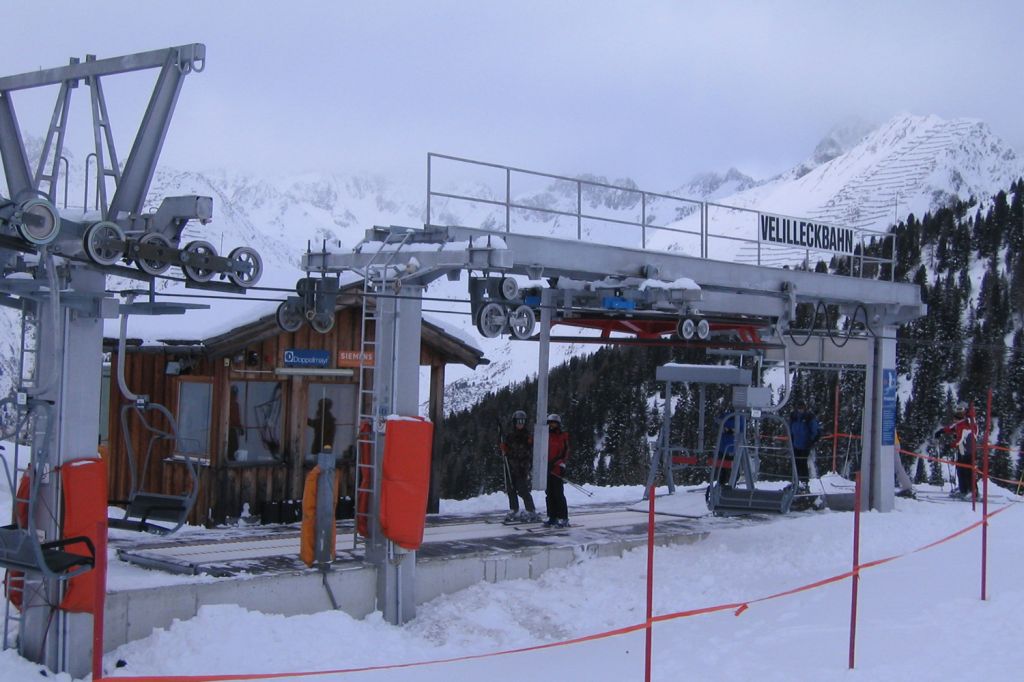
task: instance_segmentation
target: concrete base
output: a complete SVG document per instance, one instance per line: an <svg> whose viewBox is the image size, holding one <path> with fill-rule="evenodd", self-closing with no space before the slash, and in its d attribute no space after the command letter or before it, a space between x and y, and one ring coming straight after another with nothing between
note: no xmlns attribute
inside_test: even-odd
<svg viewBox="0 0 1024 682"><path fill-rule="evenodd" d="M555 532L541 531L540 527L512 528L490 521L443 523L429 527L425 543L418 554L415 588L417 605L442 595L452 593L482 581L493 582L517 579L535 579L549 569L564 567L590 558L613 557L646 545L646 516L622 510L613 512L574 515L574 527ZM359 619L376 610L376 569L355 558L340 558L326 575L312 569L275 571L186 584L107 592L104 650L108 652L123 644L149 636L156 629L169 627L175 619L192 619L203 605L230 604L265 613L287 615L310 614L332 609L331 601L323 582L326 578L341 610ZM699 521L657 516L656 543L661 546L694 542L707 537L709 531ZM142 544L137 553L153 559L155 551ZM346 535L338 537L338 547L345 547ZM122 556L131 554L130 548L121 548Z"/></svg>

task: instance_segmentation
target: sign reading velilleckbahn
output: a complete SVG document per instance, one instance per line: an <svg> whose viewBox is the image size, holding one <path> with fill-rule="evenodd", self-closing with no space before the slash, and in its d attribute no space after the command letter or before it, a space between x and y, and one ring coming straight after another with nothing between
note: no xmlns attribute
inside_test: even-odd
<svg viewBox="0 0 1024 682"><path fill-rule="evenodd" d="M849 254L854 254L854 233L852 229L799 219L769 214L759 214L760 237L761 241L805 248L810 248Z"/></svg>

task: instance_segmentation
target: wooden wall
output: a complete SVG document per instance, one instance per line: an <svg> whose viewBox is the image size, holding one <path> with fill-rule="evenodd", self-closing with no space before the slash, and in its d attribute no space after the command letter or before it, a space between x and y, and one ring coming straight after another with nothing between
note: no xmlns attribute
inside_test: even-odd
<svg viewBox="0 0 1024 682"><path fill-rule="evenodd" d="M260 513L264 502L301 498L305 470L303 444L307 415L307 383L357 383L358 377L317 377L275 376L274 367L283 366L284 350L291 348L328 350L333 367L339 350L358 350L360 322L358 307L338 311L334 328L327 334L318 334L305 324L292 334L275 329L239 331L237 337L220 342L214 350L193 357L190 373L176 376L166 375L166 363L182 353L171 350L153 349L129 349L124 362L127 388L167 407L177 417L178 386L182 381L212 380L212 400L210 460L200 468L200 491L189 523L212 525L239 514L245 502L253 513ZM272 463L235 463L226 460L228 411L231 381L277 380L283 384L284 414L281 461ZM109 440L110 499L125 500L129 490L129 472L120 419L121 406L127 403L116 387L116 351L112 358ZM143 490L178 495L188 486L186 465L164 460L170 453L167 446L153 452ZM435 420L442 410L443 382L445 358L439 350L422 343L420 363L432 367L430 416ZM146 434L136 423L128 427L137 456L145 451ZM154 425L167 428L164 418L154 420ZM255 363L247 361L252 352L258 357Z"/></svg>

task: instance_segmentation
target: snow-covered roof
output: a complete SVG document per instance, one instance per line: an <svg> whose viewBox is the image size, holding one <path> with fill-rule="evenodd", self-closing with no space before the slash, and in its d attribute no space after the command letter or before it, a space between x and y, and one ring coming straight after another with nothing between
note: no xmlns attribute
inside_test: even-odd
<svg viewBox="0 0 1024 682"><path fill-rule="evenodd" d="M283 291L250 290L248 295L223 294L189 289L179 282L169 282L167 286L159 290L156 298L157 302L165 302L208 305L208 308L189 310L183 314L161 315L129 315L127 337L133 340L133 346L160 347L171 345L199 345L230 334L241 327L256 324L275 315L278 306L290 293ZM476 340L462 329L433 315L423 315L424 322L455 342L482 356L483 352ZM306 275L302 270L289 271L278 270L260 280L259 287L289 288L292 292L296 282ZM120 334L120 319L104 320L104 337L115 340ZM342 273L341 278L342 290L361 281L354 273Z"/></svg>

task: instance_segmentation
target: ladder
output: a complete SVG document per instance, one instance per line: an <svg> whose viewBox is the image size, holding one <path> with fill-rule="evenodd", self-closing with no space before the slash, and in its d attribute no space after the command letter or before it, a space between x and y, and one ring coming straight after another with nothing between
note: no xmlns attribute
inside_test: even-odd
<svg viewBox="0 0 1024 682"><path fill-rule="evenodd" d="M15 624L18 632L23 632L29 594L44 593L43 603L54 609L61 592L59 583L92 569L95 561L95 551L90 540L78 537L43 540L38 526L37 509L44 509L49 522L57 523L62 514L61 499L49 503L41 497L40 485L45 478L56 475L49 464L50 436L54 418L52 406L36 398L39 390L48 390L40 384L40 366L39 300L27 296L22 298L18 383L13 395L0 401L0 412L13 416L13 423L0 426L0 439L14 441L14 454L11 462L0 452L0 460L11 497L11 524L0 527L0 567L7 569L5 585L7 596L4 606L1 649L12 647L16 644L9 641ZM28 439L34 445L26 466L21 467L20 456L21 441ZM65 551L68 546L86 544L91 556ZM52 383L52 372L42 383ZM56 587L58 594L47 593Z"/></svg>
<svg viewBox="0 0 1024 682"><path fill-rule="evenodd" d="M376 434L380 427L378 423L380 398L375 389L375 368L377 361L379 324L380 317L377 295L385 292L388 286L397 282L398 278L389 279L389 273L400 251L412 236L411 230L403 233L388 232L363 270L363 276L357 399L358 427L356 447L353 549L372 535L373 499L379 488L377 477L379 455ZM373 243L365 241L358 249Z"/></svg>

